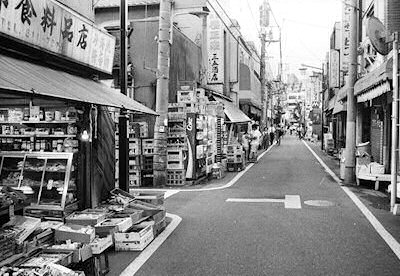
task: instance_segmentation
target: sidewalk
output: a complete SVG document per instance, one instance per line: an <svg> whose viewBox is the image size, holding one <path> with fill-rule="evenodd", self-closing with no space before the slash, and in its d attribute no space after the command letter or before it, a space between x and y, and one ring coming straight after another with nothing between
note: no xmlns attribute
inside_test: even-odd
<svg viewBox="0 0 400 276"><path fill-rule="evenodd" d="M388 185L381 185L380 190L375 192L374 187L374 183L370 181L362 181L359 186L347 186L361 201L376 218L391 235L400 243L400 217L393 215L390 211L390 194L384 192ZM339 159L333 156L327 154L321 150L321 143L319 142L314 143L306 141L306 142L325 163L338 177L340 176Z"/></svg>

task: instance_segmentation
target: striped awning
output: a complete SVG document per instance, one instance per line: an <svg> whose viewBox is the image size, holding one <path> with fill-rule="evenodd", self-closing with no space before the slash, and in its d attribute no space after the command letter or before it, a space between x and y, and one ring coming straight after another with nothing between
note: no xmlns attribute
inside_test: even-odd
<svg viewBox="0 0 400 276"><path fill-rule="evenodd" d="M386 81L374 87L366 92L361 94L357 96L357 102L359 103L368 101L380 96L381 95L383 94L391 91L391 86L389 81Z"/></svg>
<svg viewBox="0 0 400 276"><path fill-rule="evenodd" d="M228 121L226 122L235 123L246 123L251 121L251 119L241 110L231 102L227 100L217 96L214 94L212 95L216 96L213 98L224 105L224 110L226 117L227 115Z"/></svg>

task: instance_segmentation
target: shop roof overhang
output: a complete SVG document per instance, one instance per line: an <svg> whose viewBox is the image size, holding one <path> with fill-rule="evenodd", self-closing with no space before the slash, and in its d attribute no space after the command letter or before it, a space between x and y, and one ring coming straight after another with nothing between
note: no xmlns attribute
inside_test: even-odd
<svg viewBox="0 0 400 276"><path fill-rule="evenodd" d="M224 110L225 114L229 120L228 122L233 123L246 123L251 121L251 119L237 107L231 102L221 97L220 98L218 94L213 93L214 99L224 105Z"/></svg>
<svg viewBox="0 0 400 276"><path fill-rule="evenodd" d="M118 92L114 89L107 87L99 82L77 76L23 60L18 59L3 55L0 55L0 88L11 91L27 93L39 96L53 97L55 98L101 105L127 109L135 112L154 115L158 115L155 111Z"/></svg>
<svg viewBox="0 0 400 276"><path fill-rule="evenodd" d="M254 92L250 90L240 90L239 93L239 102L242 104L247 104L251 105L260 110L261 110L261 100L258 98L256 96Z"/></svg>
<svg viewBox="0 0 400 276"><path fill-rule="evenodd" d="M393 58L391 57L374 70L370 72L356 82L354 86L354 95L357 96L357 101L361 102L375 98L387 92L391 91L390 81L392 80L393 76Z"/></svg>

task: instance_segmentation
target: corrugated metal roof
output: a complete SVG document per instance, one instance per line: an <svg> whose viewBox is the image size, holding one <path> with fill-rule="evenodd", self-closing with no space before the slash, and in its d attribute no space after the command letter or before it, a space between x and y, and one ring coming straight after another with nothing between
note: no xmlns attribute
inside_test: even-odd
<svg viewBox="0 0 400 276"><path fill-rule="evenodd" d="M0 87L6 89L27 93L64 99L75 101L127 109L142 113L157 115L158 114L151 109L116 91L98 82L46 67L11 57L0 55Z"/></svg>
<svg viewBox="0 0 400 276"><path fill-rule="evenodd" d="M102 8L115 7L119 7L121 1L119 0L98 0L96 4L95 2L95 8ZM152 5L159 4L160 2L160 0L127 0L128 7L129 6L135 6L148 5Z"/></svg>

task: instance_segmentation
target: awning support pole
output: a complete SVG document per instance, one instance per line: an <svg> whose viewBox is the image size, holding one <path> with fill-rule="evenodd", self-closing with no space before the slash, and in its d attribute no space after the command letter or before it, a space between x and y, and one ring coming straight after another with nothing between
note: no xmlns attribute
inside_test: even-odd
<svg viewBox="0 0 400 276"><path fill-rule="evenodd" d="M124 108L120 109L119 123L118 127L119 129L119 188L125 191L129 191L129 186L128 182L129 178L129 171L128 167L129 161L129 153L128 130L128 123L127 112ZM120 63L120 90L122 94L127 95L127 55L126 53L127 49L126 45L127 5L126 0L121 0L120 7Z"/></svg>
<svg viewBox="0 0 400 276"><path fill-rule="evenodd" d="M399 111L398 107L399 94L398 71L398 33L396 32L392 35L394 36L393 45L393 90L392 113L392 129L391 162L391 201L390 206L393 213L396 202L397 188L398 160L398 149L399 143L398 139L399 135L398 130L399 132L398 122L399 124L398 116Z"/></svg>

